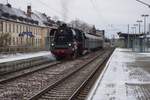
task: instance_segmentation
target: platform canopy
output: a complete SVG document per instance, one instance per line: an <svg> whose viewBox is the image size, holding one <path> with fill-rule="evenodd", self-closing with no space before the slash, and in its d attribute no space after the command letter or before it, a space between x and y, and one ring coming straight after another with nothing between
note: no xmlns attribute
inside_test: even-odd
<svg viewBox="0 0 150 100"><path fill-rule="evenodd" d="M126 38L131 37L129 38L134 37L140 37L145 35L143 34L136 34L138 33L134 34L131 34L118 32L117 34L118 34L121 39L121 37Z"/></svg>

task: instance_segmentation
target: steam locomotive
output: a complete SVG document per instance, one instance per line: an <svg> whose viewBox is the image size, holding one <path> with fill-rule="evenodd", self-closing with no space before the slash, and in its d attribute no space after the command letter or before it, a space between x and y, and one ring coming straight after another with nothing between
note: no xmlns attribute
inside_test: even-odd
<svg viewBox="0 0 150 100"><path fill-rule="evenodd" d="M68 57L73 59L76 58L76 57L81 55L86 51L97 50L95 49L103 48L103 37L96 35L84 33L84 32L78 29L73 28L69 27L68 28L66 24L64 24L56 29L52 29L50 33L53 38L51 38L50 47L51 52L55 55L57 59L60 59L65 57L69 58Z"/></svg>

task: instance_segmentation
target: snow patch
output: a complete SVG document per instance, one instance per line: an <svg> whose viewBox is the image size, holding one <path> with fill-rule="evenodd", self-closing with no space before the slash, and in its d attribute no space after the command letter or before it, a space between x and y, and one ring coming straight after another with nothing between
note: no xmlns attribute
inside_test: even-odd
<svg viewBox="0 0 150 100"><path fill-rule="evenodd" d="M145 57L145 53L144 55L139 53L133 52L129 49L125 49L117 48L114 52L111 58L106 65L107 69L103 75L103 77L100 76L96 83L95 84L87 99L88 100L136 100L137 94L134 94L134 89L136 89L134 85L150 85L150 73L145 70L139 65L134 65L137 60L135 60L140 58L138 57ZM138 91L140 97L144 96L146 92L144 92L142 93ZM143 61L147 60L147 58L146 57ZM137 62L140 63L142 62ZM133 84L133 88L132 86ZM130 93L131 92L133 93Z"/></svg>
<svg viewBox="0 0 150 100"><path fill-rule="evenodd" d="M0 63L4 63L7 62L20 60L27 59L31 58L38 57L42 56L50 58L51 60L55 60L55 58L50 51L39 51L41 52L27 53L22 53L24 54L19 53L15 55L1 55L0 58Z"/></svg>

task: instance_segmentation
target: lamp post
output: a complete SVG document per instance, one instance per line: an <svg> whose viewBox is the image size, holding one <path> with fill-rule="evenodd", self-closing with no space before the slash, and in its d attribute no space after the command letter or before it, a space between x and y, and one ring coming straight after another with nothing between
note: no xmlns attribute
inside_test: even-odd
<svg viewBox="0 0 150 100"><path fill-rule="evenodd" d="M146 36L146 18L150 15L146 14L143 14L142 17L144 17L144 36Z"/></svg>
<svg viewBox="0 0 150 100"><path fill-rule="evenodd" d="M136 30L135 34L136 32L137 34L137 28L138 24L134 24L134 25L136 29L135 32Z"/></svg>
<svg viewBox="0 0 150 100"><path fill-rule="evenodd" d="M144 17L144 52L146 48L146 18L150 15L146 14L143 14L142 17Z"/></svg>
<svg viewBox="0 0 150 100"><path fill-rule="evenodd" d="M137 37L138 33L137 35L137 30L138 24L134 24L134 25L136 29L135 30L135 35L136 33L135 38L135 43L137 47L137 39L138 41Z"/></svg>
<svg viewBox="0 0 150 100"><path fill-rule="evenodd" d="M136 34L136 27L131 27L133 34Z"/></svg>
<svg viewBox="0 0 150 100"><path fill-rule="evenodd" d="M128 37L127 44L128 42L127 47L128 49L130 46L130 42L129 44L130 40L129 37L130 29L130 25L128 23Z"/></svg>
<svg viewBox="0 0 150 100"><path fill-rule="evenodd" d="M137 21L139 25L139 35L141 31L141 23L144 21L140 20L137 20Z"/></svg>
<svg viewBox="0 0 150 100"><path fill-rule="evenodd" d="M132 42L133 46L132 44L132 49L135 50L136 40L136 27L131 27L133 34L132 32L133 36L132 34L133 38L132 36L133 40L133 44ZM134 35L135 35L135 36L134 37Z"/></svg>

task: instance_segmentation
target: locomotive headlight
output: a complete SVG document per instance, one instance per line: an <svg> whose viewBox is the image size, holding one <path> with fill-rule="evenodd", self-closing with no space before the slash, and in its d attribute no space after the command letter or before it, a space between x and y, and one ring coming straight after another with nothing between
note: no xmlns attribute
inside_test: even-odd
<svg viewBox="0 0 150 100"><path fill-rule="evenodd" d="M54 43L52 43L51 46L54 46Z"/></svg>
<svg viewBox="0 0 150 100"><path fill-rule="evenodd" d="M70 46L71 46L71 43L67 44Z"/></svg>

